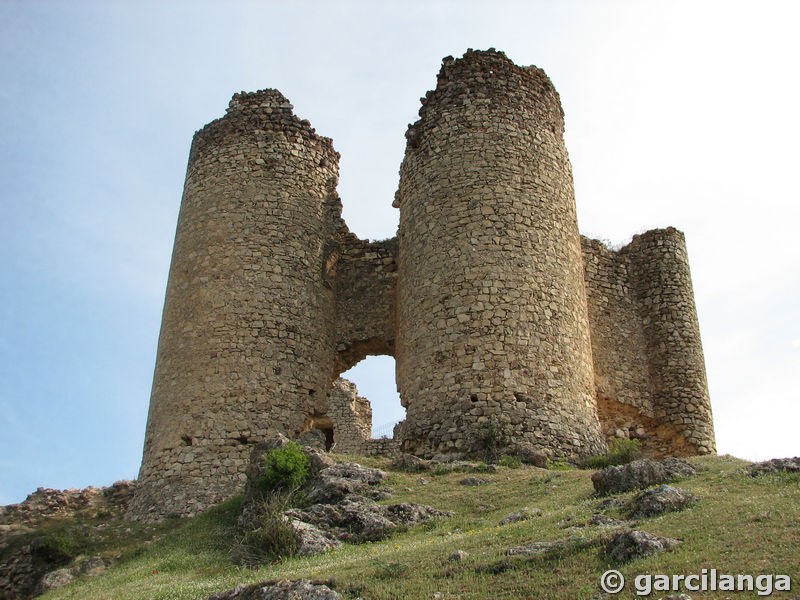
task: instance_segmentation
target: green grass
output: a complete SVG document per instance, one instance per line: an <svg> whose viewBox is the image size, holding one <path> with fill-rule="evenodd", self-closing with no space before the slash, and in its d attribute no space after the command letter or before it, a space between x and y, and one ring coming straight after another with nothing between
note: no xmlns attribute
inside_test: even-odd
<svg viewBox="0 0 800 600"><path fill-rule="evenodd" d="M602 500L592 496L591 471L577 469L548 471L531 467L501 468L484 476L493 482L478 488L458 485L463 473L446 473L427 477L427 485L418 484L419 474L392 472L388 484L395 489L395 497L387 502L413 501L456 512L454 518L411 529L383 542L352 545L315 557L289 559L251 570L235 566L229 558L239 500L234 499L191 520L165 526L162 538L150 544L127 544L116 565L101 577L84 577L63 588L44 595L45 599L199 599L242 583L289 578L332 579L343 596L368 600L433 598L452 599L504 599L587 600L600 592L599 577L607 568L618 568L629 581L639 573L699 573L703 567L729 573L774 573L791 575L795 589L784 598L794 598L800 585L800 478L796 476L770 476L754 479L742 474L743 461L727 457L705 457L691 460L703 469L698 476L675 484L700 496L700 502L687 510L644 521L640 528L655 534L679 538L684 543L670 552L624 565L611 565L602 552L602 540L609 530L586 524ZM597 540L591 547L554 556L508 558L504 552L513 546L565 538L580 534ZM542 516L499 527L501 518L526 506L542 509ZM345 457L367 465L388 469L389 461L377 458ZM470 554L461 564L448 562L449 555L459 549ZM755 592L727 593L731 598L758 598ZM632 585L617 598L637 598ZM692 599L727 597L691 592ZM606 513L622 518L619 510Z"/></svg>

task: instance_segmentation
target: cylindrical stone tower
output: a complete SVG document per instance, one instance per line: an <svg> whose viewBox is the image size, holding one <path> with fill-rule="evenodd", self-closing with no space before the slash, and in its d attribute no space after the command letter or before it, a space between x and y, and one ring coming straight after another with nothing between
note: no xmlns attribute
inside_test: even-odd
<svg viewBox="0 0 800 600"><path fill-rule="evenodd" d="M234 95L226 115L196 133L191 150L167 288L141 469L135 497L129 510L130 518L152 520L173 514L187 517L239 491L251 444L260 441L269 427L295 436L324 401L331 382L333 353L333 293L325 277L326 253L335 228L340 225L340 204L335 192L339 158L328 138L317 136L307 122L296 118L287 99L274 89Z"/></svg>
<svg viewBox="0 0 800 600"><path fill-rule="evenodd" d="M702 346L684 235L672 227L650 231L634 237L628 248L631 262L632 278L637 291L642 314L650 364L654 413L656 420L673 425L684 437L685 447L681 448L677 440L673 440L674 451L689 455L715 453L715 437Z"/></svg>
<svg viewBox="0 0 800 600"><path fill-rule="evenodd" d="M396 203L400 207L398 294L397 383L407 415L403 434L404 449L421 454L462 451L479 452L482 444L495 443L508 447L524 441L552 456L584 457L606 450L597 419L585 289L570 164L563 140L563 115L557 91L541 69L515 66L503 53L468 51L462 59L445 58L435 89L424 98L419 121L410 126Z"/></svg>

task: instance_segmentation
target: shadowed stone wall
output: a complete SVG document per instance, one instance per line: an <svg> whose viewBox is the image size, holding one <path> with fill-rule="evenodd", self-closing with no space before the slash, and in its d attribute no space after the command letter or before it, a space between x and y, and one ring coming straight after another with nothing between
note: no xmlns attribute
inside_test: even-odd
<svg viewBox="0 0 800 600"><path fill-rule="evenodd" d="M425 96L418 121L407 129L407 148L394 205L401 209L398 237L379 242L360 240L343 224L337 192L338 156L330 142L293 114L291 104L275 89L234 95L226 115L197 132L192 144L165 301L141 471L128 517L146 520L191 515L240 491L251 444L261 441L269 428L355 453L392 452L397 445L415 454L478 452L485 426L496 425L505 450L532 449L574 461L603 451L614 437L640 436L651 453L693 454L715 451L702 351L683 235L673 228L645 233L617 253L578 234L570 165L563 139L563 115L558 95L543 70L516 66L502 53L491 50L444 59L435 90ZM395 356L398 387L408 418L395 428L395 440L369 440L364 422L367 405L331 387L336 377L370 353Z"/></svg>

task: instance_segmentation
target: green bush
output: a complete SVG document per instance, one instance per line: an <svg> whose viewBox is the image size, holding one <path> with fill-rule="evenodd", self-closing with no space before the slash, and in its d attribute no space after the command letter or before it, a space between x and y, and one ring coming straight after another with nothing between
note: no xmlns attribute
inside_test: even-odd
<svg viewBox="0 0 800 600"><path fill-rule="evenodd" d="M518 456L510 455L502 455L498 461L498 465L512 469L516 469L521 467L522 461Z"/></svg>
<svg viewBox="0 0 800 600"><path fill-rule="evenodd" d="M602 469L612 465L621 465L629 463L641 456L641 447L638 439L617 438L614 443L610 451L604 455L597 455L589 458L586 463L587 466L594 469Z"/></svg>
<svg viewBox="0 0 800 600"><path fill-rule="evenodd" d="M547 465L547 469L552 470L564 471L572 469L572 466L566 463L565 459L560 459L556 460L548 460Z"/></svg>
<svg viewBox="0 0 800 600"><path fill-rule="evenodd" d="M310 461L297 443L291 442L284 447L271 450L264 458L265 474L258 483L264 493L275 490L291 491L297 489L305 483L309 475Z"/></svg>

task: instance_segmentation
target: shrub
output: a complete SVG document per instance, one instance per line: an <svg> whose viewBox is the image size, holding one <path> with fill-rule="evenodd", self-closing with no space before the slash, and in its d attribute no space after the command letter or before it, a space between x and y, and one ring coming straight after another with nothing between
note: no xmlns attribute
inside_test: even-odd
<svg viewBox="0 0 800 600"><path fill-rule="evenodd" d="M553 460L555 461L548 460L547 465L548 470L557 470L561 471L566 470L570 470L572 467L563 459Z"/></svg>
<svg viewBox="0 0 800 600"><path fill-rule="evenodd" d="M259 486L264 493L274 490L292 491L297 489L305 483L309 475L310 461L299 445L293 441L283 447L272 450L264 457L265 473L259 482Z"/></svg>
<svg viewBox="0 0 800 600"><path fill-rule="evenodd" d="M498 465L512 469L516 469L521 467L522 461L518 456L510 455L502 455L498 461Z"/></svg>
<svg viewBox="0 0 800 600"><path fill-rule="evenodd" d="M475 432L475 440L474 444L475 452L484 458L487 462L494 463L498 460L501 449L508 447L508 441L507 436L502 425L497 418L493 417L488 421L479 426Z"/></svg>
<svg viewBox="0 0 800 600"><path fill-rule="evenodd" d="M290 520L284 517L284 513L290 504L291 494L284 491L278 490L267 494L258 509L256 519L256 527L243 532L243 536L235 541L232 551L233 562L250 567L256 567L276 560L295 555L297 551L297 543Z"/></svg>
<svg viewBox="0 0 800 600"><path fill-rule="evenodd" d="M587 466L594 469L602 469L612 465L621 465L626 464L635 460L641 456L641 447L638 439L617 438L614 443L610 451L604 455L597 455L589 458L586 463Z"/></svg>

